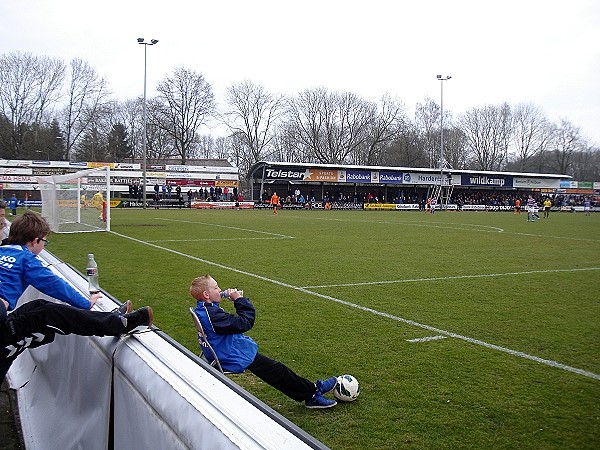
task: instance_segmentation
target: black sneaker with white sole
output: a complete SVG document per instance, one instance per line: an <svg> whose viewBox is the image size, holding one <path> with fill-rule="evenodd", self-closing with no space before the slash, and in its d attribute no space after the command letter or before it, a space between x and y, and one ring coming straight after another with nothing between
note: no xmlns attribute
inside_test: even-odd
<svg viewBox="0 0 600 450"><path fill-rule="evenodd" d="M110 312L120 315L122 315L133 312L133 306L131 301L127 300L117 308L116 308Z"/></svg>
<svg viewBox="0 0 600 450"><path fill-rule="evenodd" d="M150 327L153 322L153 312L151 307L147 306L131 312L121 315L121 320L127 332L131 331L136 328L140 326L146 326Z"/></svg>

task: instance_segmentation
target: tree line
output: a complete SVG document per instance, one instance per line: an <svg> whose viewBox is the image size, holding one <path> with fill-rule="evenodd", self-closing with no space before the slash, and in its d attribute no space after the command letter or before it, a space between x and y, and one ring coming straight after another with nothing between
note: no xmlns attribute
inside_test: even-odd
<svg viewBox="0 0 600 450"><path fill-rule="evenodd" d="M177 158L183 164L194 158L225 158L231 161L245 173L253 163L262 160L289 162L421 167L492 171L510 171L566 174L582 181L600 181L600 149L583 136L580 129L565 118L556 123L549 120L541 109L532 104L503 104L478 106L457 115L444 110L444 149L442 162L440 121L441 107L429 97L416 105L414 117L410 118L402 100L385 94L378 102L367 100L354 93L332 91L324 87L308 88L292 96L276 94L249 80L229 85L220 107L210 85L201 73L178 66L156 84L157 96L147 99L147 161L154 164ZM142 162L143 98L119 100L112 97L108 81L86 62L76 58L67 63L58 59L19 52L0 55L0 157L6 159L33 159L120 162ZM201 132L210 128L225 130L220 137Z"/></svg>

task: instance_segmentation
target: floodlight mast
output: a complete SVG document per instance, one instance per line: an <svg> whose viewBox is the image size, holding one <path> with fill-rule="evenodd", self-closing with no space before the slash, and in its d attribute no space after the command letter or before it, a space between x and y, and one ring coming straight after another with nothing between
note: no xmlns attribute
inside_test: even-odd
<svg viewBox="0 0 600 450"><path fill-rule="evenodd" d="M147 124L146 101L146 92L147 70L147 46L156 44L160 41L153 39L148 43L144 38L137 38L138 44L144 45L144 77L143 100L143 178L142 182L143 196L143 209L146 209L147 199L146 189L147 179L147 173L146 169L147 161Z"/></svg>
<svg viewBox="0 0 600 450"><path fill-rule="evenodd" d="M447 76L437 75L437 79L440 80L441 92L440 99L441 97L440 110L440 132L441 130L440 137L440 169L443 173L444 161L444 140L443 136L444 128L444 118L443 95L443 82L448 80L452 78L451 76Z"/></svg>
<svg viewBox="0 0 600 450"><path fill-rule="evenodd" d="M452 78L451 76L447 76L437 75L437 78L440 82L441 89L440 98L440 159L439 163L440 171L440 208L444 208L443 201L443 174L445 162L444 147L444 118L443 95L443 88L444 82Z"/></svg>

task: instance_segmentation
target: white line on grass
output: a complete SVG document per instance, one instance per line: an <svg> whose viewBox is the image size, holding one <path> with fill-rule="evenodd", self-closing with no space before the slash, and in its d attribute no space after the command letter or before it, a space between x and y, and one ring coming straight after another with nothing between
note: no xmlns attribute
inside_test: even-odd
<svg viewBox="0 0 600 450"><path fill-rule="evenodd" d="M126 239L161 250L200 262L227 270L277 285L304 293L313 296L328 300L366 312L430 331L435 334L458 339L490 349L499 351L556 368L571 372L598 380L600 380L600 375L581 369L562 364L552 360L545 359L518 351L447 331L411 320L400 317L330 296L311 291L307 289L245 271L190 255L142 240L111 231L111 233Z"/></svg>
<svg viewBox="0 0 600 450"><path fill-rule="evenodd" d="M358 220L330 218L314 218L314 220L350 222L354 222L386 224L412 226L460 230L465 230L477 232L492 233L501 233L509 235L532 237L547 239L554 239L574 241L600 242L598 239L567 236L554 236L547 234L541 234L518 232L508 232L501 228L491 226L476 224L465 224L449 222L445 224L439 224L423 221L404 221L396 222L392 221ZM456 226L446 226L448 225L458 225ZM478 227L483 229L473 228Z"/></svg>
<svg viewBox="0 0 600 450"><path fill-rule="evenodd" d="M558 269L539 270L501 273L467 275L421 278L390 280L338 284L320 285L304 286L301 288L308 289L326 288L337 287L347 287L369 285L377 285L431 281L441 281L463 279L483 278L494 277L524 275L533 274L554 273L571 272L600 270L600 267L592 267L588 268Z"/></svg>
<svg viewBox="0 0 600 450"><path fill-rule="evenodd" d="M154 218L157 220L169 221L174 222L188 223L216 227L224 228L233 230L250 232L252 233L263 234L277 237L282 238L294 239L294 237L286 235L256 230L242 228L218 224L201 222L193 221L172 219L162 218Z"/></svg>
<svg viewBox="0 0 600 450"><path fill-rule="evenodd" d="M230 241L253 240L267 240L286 239L290 239L290 237L282 236L281 237L277 236L270 237L250 237L228 238L208 238L186 239L170 239L152 240L148 240L148 242L189 242L212 241Z"/></svg>
<svg viewBox="0 0 600 450"><path fill-rule="evenodd" d="M497 227L478 224L465 224L449 222L445 224L440 223L440 224L423 221L405 221L397 222L376 220L354 220L331 218L314 218L315 220L330 221L355 222L366 223L371 224L375 223L380 224L386 224L414 226L436 228L460 230L476 231L480 232L495 233L500 233L504 232L504 229ZM449 225L458 225L456 226L447 226ZM481 228L483 229L476 229Z"/></svg>
<svg viewBox="0 0 600 450"><path fill-rule="evenodd" d="M433 341L437 340L446 339L446 336L438 335L434 336L430 336L421 338L411 339L406 340L407 342L414 343L419 343Z"/></svg>

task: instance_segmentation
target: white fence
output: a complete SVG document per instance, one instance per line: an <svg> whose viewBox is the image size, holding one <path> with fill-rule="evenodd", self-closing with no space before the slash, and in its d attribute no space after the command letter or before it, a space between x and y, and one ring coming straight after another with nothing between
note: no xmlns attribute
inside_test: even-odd
<svg viewBox="0 0 600 450"><path fill-rule="evenodd" d="M23 434L27 449L156 449L327 449L324 445L281 416L158 330L128 336L106 337L56 336L55 343L28 350L18 357L8 374L10 388L16 389ZM44 251L42 255L52 269L82 291L87 288L87 282L79 273ZM106 293L94 308L109 311L117 305ZM30 286L19 303L38 298L47 298ZM190 319L190 333L196 332Z"/></svg>

